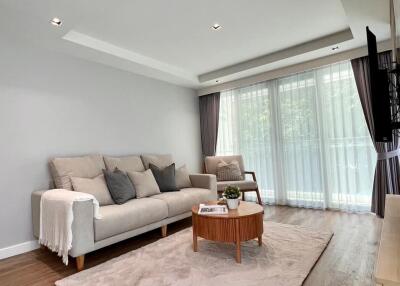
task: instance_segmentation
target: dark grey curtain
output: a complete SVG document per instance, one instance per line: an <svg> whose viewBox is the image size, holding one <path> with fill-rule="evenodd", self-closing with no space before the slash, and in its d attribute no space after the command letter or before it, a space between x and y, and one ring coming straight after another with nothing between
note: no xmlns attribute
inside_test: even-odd
<svg viewBox="0 0 400 286"><path fill-rule="evenodd" d="M399 183L400 173L399 159L398 155L399 141L397 136L393 136L393 142L389 143L375 142L374 139L374 127L372 109L372 104L370 86L369 66L368 57L363 57L351 60L353 70L357 87L363 110L370 134L374 144L375 149L378 155L374 180L372 200L371 211L382 217L384 216L385 202L386 194L400 194L400 187ZM388 68L391 64L391 52L384 52L379 54L378 62L381 68Z"/></svg>
<svg viewBox="0 0 400 286"><path fill-rule="evenodd" d="M210 94L199 97L200 117L201 139L203 156L215 156L217 144L219 118L220 96L220 92Z"/></svg>

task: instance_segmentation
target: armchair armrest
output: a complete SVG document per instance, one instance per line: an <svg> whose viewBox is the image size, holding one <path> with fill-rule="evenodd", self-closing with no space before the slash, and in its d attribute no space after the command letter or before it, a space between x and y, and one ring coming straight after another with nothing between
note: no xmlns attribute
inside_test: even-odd
<svg viewBox="0 0 400 286"><path fill-rule="evenodd" d="M255 172L253 171L246 171L243 173L247 174L251 174L252 176L253 181L256 182L257 182Z"/></svg>
<svg viewBox="0 0 400 286"><path fill-rule="evenodd" d="M69 253L72 257L76 257L85 254L94 250L94 209L92 201L76 201L73 205L73 214L72 233L73 237L72 242L72 247ZM31 194L33 233L36 238L39 238L40 232L40 206L41 196L47 191L35 191Z"/></svg>
<svg viewBox="0 0 400 286"><path fill-rule="evenodd" d="M194 187L208 189L212 192L212 198L213 200L217 199L217 183L216 176L211 174L191 174L190 177L191 182L193 186Z"/></svg>

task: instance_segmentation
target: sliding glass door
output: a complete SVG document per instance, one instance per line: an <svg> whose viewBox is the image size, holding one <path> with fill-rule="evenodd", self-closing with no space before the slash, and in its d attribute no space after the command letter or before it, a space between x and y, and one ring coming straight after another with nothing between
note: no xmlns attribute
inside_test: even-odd
<svg viewBox="0 0 400 286"><path fill-rule="evenodd" d="M243 154L247 169L256 171L264 202L318 208L333 208L362 211L368 211L370 205L375 155L363 115L356 88L350 63L344 62L321 68L221 93L220 120L217 154Z"/></svg>

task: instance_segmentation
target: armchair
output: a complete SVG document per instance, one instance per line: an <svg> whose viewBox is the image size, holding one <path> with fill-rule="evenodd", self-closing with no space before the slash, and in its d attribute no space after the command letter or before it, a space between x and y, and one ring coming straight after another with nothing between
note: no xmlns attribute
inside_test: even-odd
<svg viewBox="0 0 400 286"><path fill-rule="evenodd" d="M217 175L217 166L220 161L223 161L228 163L234 160L238 162L244 179L239 181L217 181L217 190L218 194L222 194L226 186L231 185L239 187L242 193L242 200L245 200L245 192L256 192L258 204L262 205L261 197L259 191L257 182L255 172L251 171L245 171L243 159L242 155L233 155L231 156L207 156L205 159L205 173ZM246 180L245 177L246 174L252 175L252 180Z"/></svg>

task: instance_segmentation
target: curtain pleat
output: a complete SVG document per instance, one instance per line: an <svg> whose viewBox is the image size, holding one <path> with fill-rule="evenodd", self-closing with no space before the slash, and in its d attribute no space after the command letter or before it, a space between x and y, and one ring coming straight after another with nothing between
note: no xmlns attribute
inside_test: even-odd
<svg viewBox="0 0 400 286"><path fill-rule="evenodd" d="M286 77L268 81L237 89L221 92L220 121L217 149L217 155L243 154L246 168L255 171L259 182L263 202L313 208L331 208L355 211L369 211L370 207L374 161L376 156L363 115L350 62L346 61ZM255 196L248 193L245 198L255 200Z"/></svg>
<svg viewBox="0 0 400 286"><path fill-rule="evenodd" d="M397 156L392 158L376 161L373 189L371 211L382 217L384 216L385 202L386 194L400 194L399 178L400 174L399 157ZM351 60L358 91L361 101L364 114L372 140L373 140L375 127L373 123L372 101L370 87L369 63L368 56ZM378 142L374 142L375 149L377 153L383 153L399 149L399 143L398 136L393 136L393 141L389 143ZM391 64L391 52L384 52L379 54L378 61L380 68L388 68Z"/></svg>
<svg viewBox="0 0 400 286"><path fill-rule="evenodd" d="M203 156L215 156L216 152L217 144L219 121L220 95L220 92L202 96L199 99L200 124L201 136L202 150Z"/></svg>

